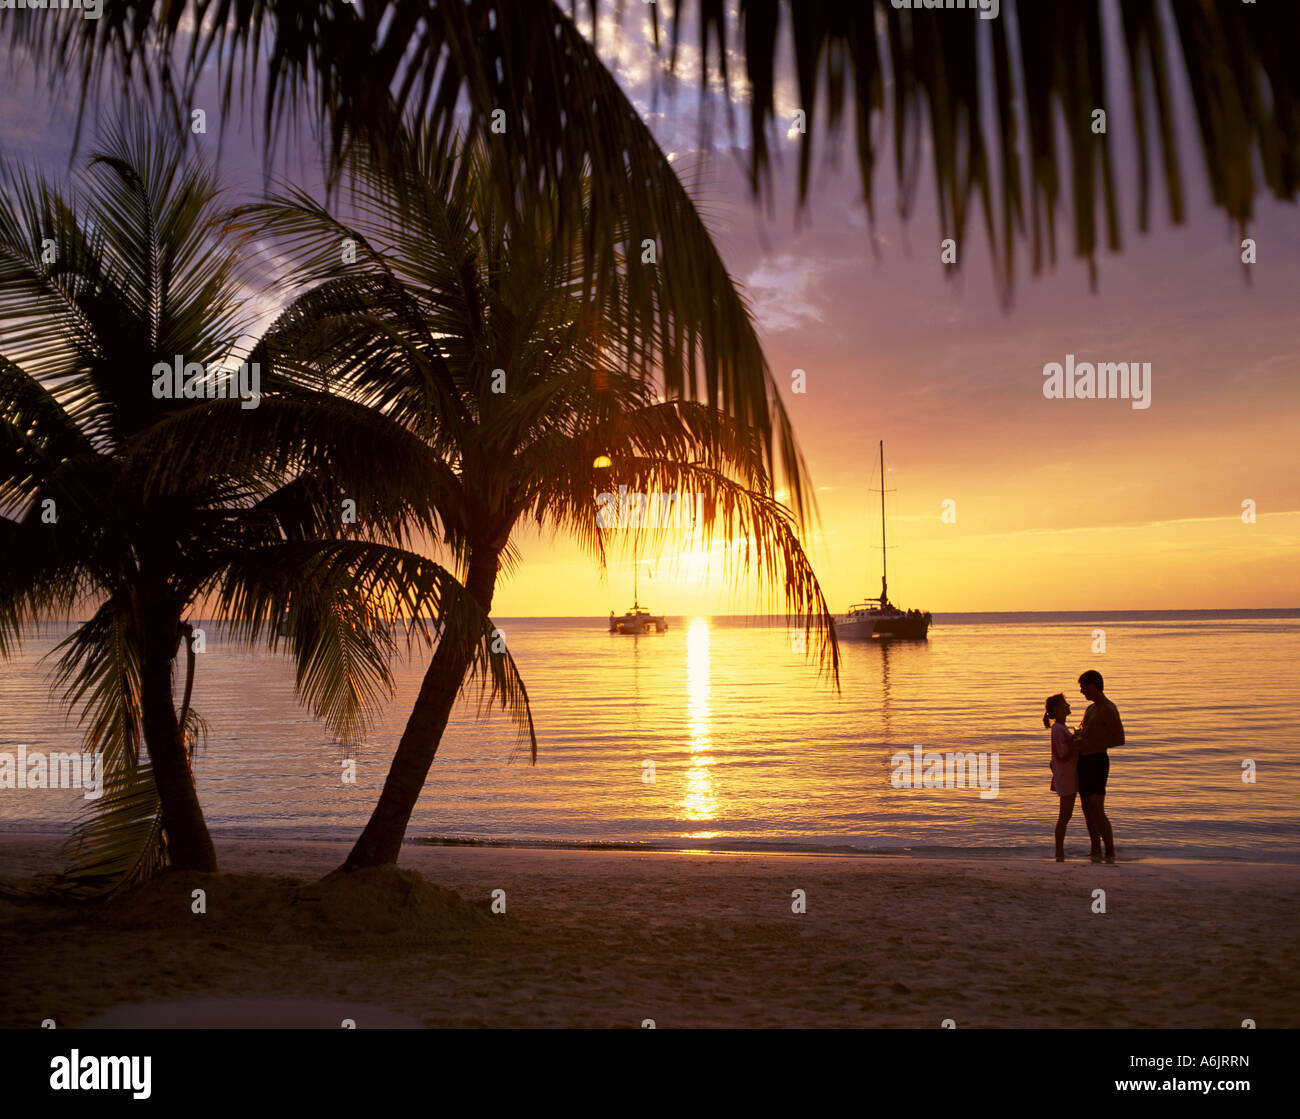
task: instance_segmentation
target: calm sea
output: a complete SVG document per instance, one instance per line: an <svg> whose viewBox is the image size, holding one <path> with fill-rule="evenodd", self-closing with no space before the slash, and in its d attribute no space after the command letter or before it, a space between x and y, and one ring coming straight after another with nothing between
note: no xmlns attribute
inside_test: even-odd
<svg viewBox="0 0 1300 1119"><path fill-rule="evenodd" d="M1101 669L1125 723L1129 743L1113 752L1107 804L1121 856L1214 857L1300 862L1300 767L1293 724L1300 691L1300 611L939 615L926 644L846 644L838 693L795 650L783 623L680 617L664 635L610 636L602 619L498 619L529 687L539 736L538 765L514 749L514 731L498 711L480 720L469 703L453 716L407 838L578 844L624 843L696 848L1049 855L1057 799L1049 790L1049 741L1040 721L1045 695L1064 690L1074 706L1073 725L1086 707L1073 682L1085 667ZM352 837L364 826L422 674L424 663L401 666L397 693L363 743L334 742L295 702L292 665L282 657L233 645L210 623L193 704L210 724L210 738L196 762L199 794L214 834L236 837ZM31 638L18 658L0 666L0 751L76 748L80 734L48 692L50 661L41 661L67 626ZM981 797L979 789L894 788L892 756L920 745L926 751L997 754L997 797ZM85 803L79 791L0 789L0 832L65 830ZM1087 849L1081 814L1076 814L1066 848ZM342 783L342 761L356 759L356 784ZM1092 652L1097 629L1105 630L1105 653ZM1246 762L1254 763L1255 781L1242 781Z"/></svg>

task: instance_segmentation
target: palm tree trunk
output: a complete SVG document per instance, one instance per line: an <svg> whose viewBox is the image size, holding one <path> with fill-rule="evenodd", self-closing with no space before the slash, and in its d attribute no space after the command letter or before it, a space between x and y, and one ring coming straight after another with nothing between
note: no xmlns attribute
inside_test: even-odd
<svg viewBox="0 0 1300 1119"><path fill-rule="evenodd" d="M198 799L188 752L174 705L172 690L172 671L179 619L175 620L169 640L162 637L167 629L160 624L146 637L141 655L141 699L143 730L161 806L163 829L167 839L170 864L177 869L216 872L217 866L215 852Z"/></svg>
<svg viewBox="0 0 1300 1119"><path fill-rule="evenodd" d="M348 871L396 863L411 815L424 784L472 658L473 646L467 639L456 639L444 631L421 685L419 695L401 737L380 798L366 826L341 869ZM490 611L500 554L491 550L471 556L466 587L486 615Z"/></svg>

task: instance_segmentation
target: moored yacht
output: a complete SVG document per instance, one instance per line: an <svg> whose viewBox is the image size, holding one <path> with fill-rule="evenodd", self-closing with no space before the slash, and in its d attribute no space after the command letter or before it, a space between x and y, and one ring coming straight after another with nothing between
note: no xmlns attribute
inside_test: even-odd
<svg viewBox="0 0 1300 1119"><path fill-rule="evenodd" d="M905 611L893 605L887 595L887 554L885 550L885 529L883 439L880 444L881 486L882 564L881 596L851 606L847 614L835 620L836 638L891 639L926 640L932 619L930 612L913 609Z"/></svg>
<svg viewBox="0 0 1300 1119"><path fill-rule="evenodd" d="M913 609L905 611L893 606L884 595L882 586L882 597L851 606L847 614L835 621L835 633L838 638L884 638L926 640L932 618L930 613Z"/></svg>
<svg viewBox="0 0 1300 1119"><path fill-rule="evenodd" d="M611 610L609 622L609 633L634 634L667 632L668 628L666 617L652 614L638 604L634 604L623 616L617 618Z"/></svg>
<svg viewBox="0 0 1300 1119"><path fill-rule="evenodd" d="M621 617L617 617L612 610L609 617L609 633L614 634L642 634L667 632L668 628L666 616L654 615L639 604L638 578L639 566L634 572L634 605Z"/></svg>

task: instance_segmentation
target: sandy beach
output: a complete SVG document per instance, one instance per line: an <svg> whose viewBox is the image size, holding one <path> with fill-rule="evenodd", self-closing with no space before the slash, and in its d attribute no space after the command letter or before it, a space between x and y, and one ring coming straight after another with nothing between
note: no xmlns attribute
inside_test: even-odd
<svg viewBox="0 0 1300 1119"><path fill-rule="evenodd" d="M344 843L219 840L222 875L169 875L103 909L5 897L0 903L6 982L0 1004L0 1027L33 1027L50 1017L61 1027L121 1019L120 1007L206 1000L303 1000L356 1009L359 1027L373 1008L432 1027L641 1027L830 1027L937 1028L947 1018L960 1027L1238 1027L1248 1017L1261 1028L1300 1026L1299 873L1291 866L1137 862L1110 866L1071 862L656 853L407 846L400 875L382 872L364 889L316 883L341 862ZM58 866L54 839L9 836L0 859L0 873L9 883ZM192 890L205 889L207 913L192 913ZM505 890L506 914L489 912L493 891ZM1106 913L1093 913L1097 888L1106 890ZM806 896L806 913L793 912L795 890Z"/></svg>

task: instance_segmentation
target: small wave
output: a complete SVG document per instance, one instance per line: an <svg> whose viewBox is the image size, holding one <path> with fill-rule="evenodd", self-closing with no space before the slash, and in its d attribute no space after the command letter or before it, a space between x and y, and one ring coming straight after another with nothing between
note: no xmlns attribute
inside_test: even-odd
<svg viewBox="0 0 1300 1119"><path fill-rule="evenodd" d="M638 852L697 852L751 854L934 858L1042 859L1052 857L1048 844L966 846L855 842L677 838L654 841L517 838L452 835L407 838L406 842L412 845L509 849L628 851ZM1118 853L1121 861L1178 860L1300 864L1300 856L1283 852L1261 852L1253 849L1195 846L1136 846L1121 847ZM1087 852L1067 847L1069 857L1083 857Z"/></svg>

